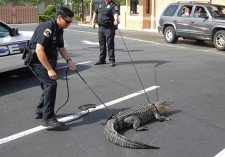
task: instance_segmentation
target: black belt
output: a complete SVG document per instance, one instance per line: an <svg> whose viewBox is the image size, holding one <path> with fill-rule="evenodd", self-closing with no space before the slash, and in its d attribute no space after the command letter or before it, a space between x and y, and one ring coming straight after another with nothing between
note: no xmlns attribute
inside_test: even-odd
<svg viewBox="0 0 225 157"><path fill-rule="evenodd" d="M99 27L102 27L106 29L111 29L115 26L104 26L100 24L99 23Z"/></svg>

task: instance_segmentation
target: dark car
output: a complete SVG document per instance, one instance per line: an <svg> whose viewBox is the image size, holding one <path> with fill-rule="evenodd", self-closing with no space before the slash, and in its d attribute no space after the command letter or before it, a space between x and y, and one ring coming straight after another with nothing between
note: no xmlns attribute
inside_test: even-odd
<svg viewBox="0 0 225 157"><path fill-rule="evenodd" d="M178 3L173 3L167 6L163 12L160 18L159 22L158 31L163 33L166 43L173 43L177 42L178 38L182 37L185 39L193 39L197 41L213 41L214 45L218 50L223 51L225 50L225 6L207 3L187 2L189 3L183 2L176 2Z"/></svg>
<svg viewBox="0 0 225 157"><path fill-rule="evenodd" d="M0 73L21 68L26 66L24 64L23 65L22 54L24 47L28 40L30 40L33 33L34 32L28 31L18 31L18 29L12 27L1 21L0 22Z"/></svg>

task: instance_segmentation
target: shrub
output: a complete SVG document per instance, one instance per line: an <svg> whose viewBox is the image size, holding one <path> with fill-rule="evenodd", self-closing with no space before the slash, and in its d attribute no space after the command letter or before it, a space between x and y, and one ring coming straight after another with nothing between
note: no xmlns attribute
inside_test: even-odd
<svg viewBox="0 0 225 157"><path fill-rule="evenodd" d="M54 5L48 5L45 10L44 13L44 15L40 15L39 17L39 21L46 21L51 19L55 17L56 9Z"/></svg>

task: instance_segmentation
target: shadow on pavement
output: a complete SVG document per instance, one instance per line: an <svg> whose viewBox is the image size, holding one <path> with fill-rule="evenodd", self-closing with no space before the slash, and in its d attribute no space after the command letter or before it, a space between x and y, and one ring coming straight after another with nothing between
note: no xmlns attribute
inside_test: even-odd
<svg viewBox="0 0 225 157"><path fill-rule="evenodd" d="M30 88L34 86L39 86L39 81L31 72L28 68L24 69L20 69L16 71L13 71L5 73L0 75L0 96L3 96L8 94L13 93L24 90L25 89ZM58 67L63 67L63 68L56 70L58 75L58 79L56 80L65 80L65 74L67 66L67 64L63 63L58 63ZM77 68L78 72L85 70L86 70L91 67L90 66L84 65L78 65ZM76 74L73 72L69 71L68 74L69 75Z"/></svg>
<svg viewBox="0 0 225 157"><path fill-rule="evenodd" d="M67 123L67 126L72 127L80 126L94 123L104 120L101 124L100 122L99 125L103 125L107 119L107 118L113 114L116 114L121 111L127 110L129 108L123 108L119 109L101 109L94 112L89 113L89 114L82 117L78 120L73 121L69 123ZM61 117L65 117L75 113L70 113L72 114L62 114L58 115L59 119Z"/></svg>
<svg viewBox="0 0 225 157"><path fill-rule="evenodd" d="M158 66L171 62L169 61L155 60L141 60L137 61L133 61L134 64L155 64L154 67L157 66ZM123 65L132 64L132 62L131 61L127 61L125 62L117 62L118 65Z"/></svg>

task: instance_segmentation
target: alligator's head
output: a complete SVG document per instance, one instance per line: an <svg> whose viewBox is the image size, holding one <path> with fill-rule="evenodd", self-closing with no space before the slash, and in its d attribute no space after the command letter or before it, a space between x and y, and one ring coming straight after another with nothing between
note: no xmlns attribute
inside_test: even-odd
<svg viewBox="0 0 225 157"><path fill-rule="evenodd" d="M172 104L173 104L172 100L170 101L158 101L154 103L155 108L156 107L159 114L163 114L169 112L172 108Z"/></svg>

